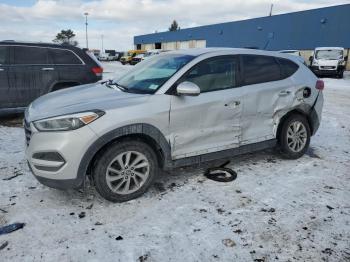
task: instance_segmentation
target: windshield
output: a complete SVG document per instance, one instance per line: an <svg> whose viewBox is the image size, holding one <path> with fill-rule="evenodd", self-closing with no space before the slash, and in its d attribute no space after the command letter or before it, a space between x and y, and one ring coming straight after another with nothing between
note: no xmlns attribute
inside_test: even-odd
<svg viewBox="0 0 350 262"><path fill-rule="evenodd" d="M131 92L152 94L166 82L173 75L190 61L194 58L194 56L173 54L169 54L167 55L153 56L143 62L138 64L130 71L129 71L119 79L116 81L119 86L123 87L127 90Z"/></svg>
<svg viewBox="0 0 350 262"><path fill-rule="evenodd" d="M334 60L342 59L343 57L343 51L341 50L320 50L316 51L316 59Z"/></svg>

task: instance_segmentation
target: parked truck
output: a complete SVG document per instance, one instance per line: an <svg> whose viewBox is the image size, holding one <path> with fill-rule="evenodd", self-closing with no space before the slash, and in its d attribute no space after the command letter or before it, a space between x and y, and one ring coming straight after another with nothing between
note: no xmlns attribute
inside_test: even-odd
<svg viewBox="0 0 350 262"><path fill-rule="evenodd" d="M344 48L340 47L319 47L314 49L313 55L309 57L310 63L310 67L313 72L318 76L335 76L339 78L343 78L343 74L346 67L346 62L349 57L345 55Z"/></svg>

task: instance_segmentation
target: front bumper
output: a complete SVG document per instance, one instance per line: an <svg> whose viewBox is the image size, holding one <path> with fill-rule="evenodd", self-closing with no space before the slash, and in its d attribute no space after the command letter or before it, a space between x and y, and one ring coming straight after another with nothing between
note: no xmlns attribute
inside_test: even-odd
<svg viewBox="0 0 350 262"><path fill-rule="evenodd" d="M335 67L326 68L318 66L311 66L311 70L317 75L323 75L327 76L328 75L330 76L339 74L340 72L344 70L345 69L341 66Z"/></svg>
<svg viewBox="0 0 350 262"><path fill-rule="evenodd" d="M79 188L83 185L85 176L78 176L78 169L83 156L86 151L93 142L99 137L87 126L81 128L73 131L53 132L37 132L32 124L26 124L26 137L27 141L26 156L30 169L39 182L50 187L61 189ZM30 132L28 132L28 128L30 128Z"/></svg>

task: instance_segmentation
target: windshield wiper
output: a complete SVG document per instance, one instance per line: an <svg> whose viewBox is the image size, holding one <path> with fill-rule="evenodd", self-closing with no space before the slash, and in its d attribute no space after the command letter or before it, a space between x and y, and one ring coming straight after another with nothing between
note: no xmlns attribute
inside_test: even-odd
<svg viewBox="0 0 350 262"><path fill-rule="evenodd" d="M105 83L107 87L112 88L112 86L114 86L123 91L128 92L128 88L124 86L120 85L116 82L114 82L114 81L110 79L110 80L103 82L104 85Z"/></svg>

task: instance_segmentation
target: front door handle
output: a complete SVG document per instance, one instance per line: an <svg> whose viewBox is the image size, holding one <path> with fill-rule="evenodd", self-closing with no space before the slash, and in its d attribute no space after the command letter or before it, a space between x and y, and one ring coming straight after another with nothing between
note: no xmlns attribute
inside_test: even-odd
<svg viewBox="0 0 350 262"><path fill-rule="evenodd" d="M285 96L290 94L291 92L292 91L285 90L283 92L282 90L279 94L279 96Z"/></svg>
<svg viewBox="0 0 350 262"><path fill-rule="evenodd" d="M53 71L55 69L53 68L43 68L40 70L45 71Z"/></svg>
<svg viewBox="0 0 350 262"><path fill-rule="evenodd" d="M229 103L224 104L226 105L225 106L235 107L239 106L241 102L239 101L233 101Z"/></svg>

